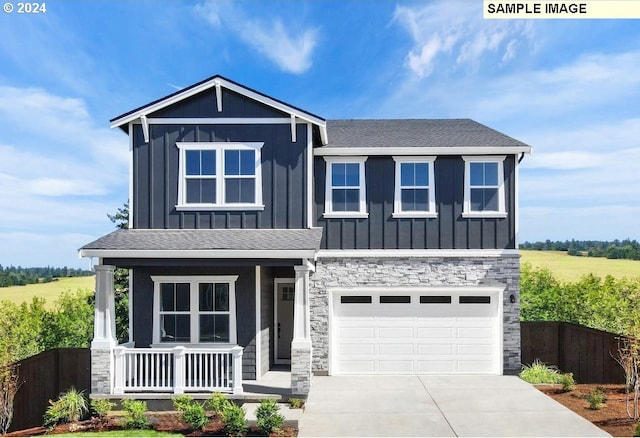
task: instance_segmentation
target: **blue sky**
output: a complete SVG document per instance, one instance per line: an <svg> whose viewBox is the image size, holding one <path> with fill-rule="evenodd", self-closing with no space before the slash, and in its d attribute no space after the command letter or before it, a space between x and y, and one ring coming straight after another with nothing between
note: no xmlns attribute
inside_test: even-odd
<svg viewBox="0 0 640 438"><path fill-rule="evenodd" d="M128 141L121 131L108 128L111 118L217 73L326 118L471 118L532 145L535 153L523 161L520 173L520 240L640 238L640 20L483 20L481 0L400 2L380 1L239 2L47 0L45 15L1 14L0 19L0 229L0 261L1 265L88 267L88 262L77 258L77 248L114 229L106 214L114 212L128 197Z"/></svg>

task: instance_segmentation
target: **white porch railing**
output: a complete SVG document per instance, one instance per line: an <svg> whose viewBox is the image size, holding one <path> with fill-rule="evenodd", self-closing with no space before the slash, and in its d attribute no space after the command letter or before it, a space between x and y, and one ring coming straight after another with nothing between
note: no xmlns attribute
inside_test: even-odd
<svg viewBox="0 0 640 438"><path fill-rule="evenodd" d="M242 393L242 362L243 348L239 346L227 347L195 348L180 346L172 348L133 348L119 346L114 349L114 381L113 394L119 394L141 392L166 392L182 395L185 391L196 392L231 392L235 394Z"/></svg>

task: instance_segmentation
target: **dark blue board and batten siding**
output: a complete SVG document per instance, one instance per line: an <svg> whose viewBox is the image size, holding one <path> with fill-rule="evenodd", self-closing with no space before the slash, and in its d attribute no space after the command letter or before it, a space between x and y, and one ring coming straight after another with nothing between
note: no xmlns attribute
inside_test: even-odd
<svg viewBox="0 0 640 438"><path fill-rule="evenodd" d="M369 156L365 164L367 219L348 218L323 218L325 195L326 162L321 156L314 159L315 184L314 189L314 215L317 225L324 228L321 249L515 249L515 158L511 155L504 160L506 210L507 218L462 218L464 191L464 162L461 156L441 156L436 159L434 167L437 218L393 218L395 182L395 162L391 156Z"/></svg>
<svg viewBox="0 0 640 438"><path fill-rule="evenodd" d="M306 190L307 172L306 168L307 124L298 124L296 128L296 142L291 142L291 124L277 124L228 125L220 124L180 125L150 125L150 142L144 143L141 125L134 125L133 134L134 149L133 210L135 228L197 229L202 228L305 228L307 223L306 212L307 194ZM179 158L178 142L265 142L262 151L262 186L264 210L254 211L177 211ZM148 118L171 117L204 118L263 117L275 117L289 119L288 115L226 90L223 96L223 112L217 112L214 92L206 92L152 114Z"/></svg>

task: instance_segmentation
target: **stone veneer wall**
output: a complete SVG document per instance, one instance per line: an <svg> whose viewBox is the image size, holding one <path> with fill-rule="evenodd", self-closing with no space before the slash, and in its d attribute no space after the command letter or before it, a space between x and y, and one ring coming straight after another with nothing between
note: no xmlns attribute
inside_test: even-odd
<svg viewBox="0 0 640 438"><path fill-rule="evenodd" d="M95 349L91 348L91 394L111 394L111 380L112 358L112 350L108 349Z"/></svg>
<svg viewBox="0 0 640 438"><path fill-rule="evenodd" d="M327 289L369 286L373 287L416 286L497 286L504 287L503 320L503 365L505 374L512 374L520 370L520 318L519 281L520 275L519 254L494 257L419 257L385 258L381 257L353 258L319 258L316 263L316 269L310 278L310 289L309 293L311 333L313 349L312 370L317 373L328 372L328 351L329 347L328 324L329 303ZM510 294L516 297L515 303L510 303Z"/></svg>

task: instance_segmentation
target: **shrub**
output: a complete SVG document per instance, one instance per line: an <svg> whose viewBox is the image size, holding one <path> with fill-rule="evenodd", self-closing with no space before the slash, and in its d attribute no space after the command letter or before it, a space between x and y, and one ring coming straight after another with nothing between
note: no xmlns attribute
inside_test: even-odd
<svg viewBox="0 0 640 438"><path fill-rule="evenodd" d="M228 435L231 436L242 436L245 434L247 427L245 416L245 412L243 408L231 402L227 402L227 404L222 412L221 417Z"/></svg>
<svg viewBox="0 0 640 438"><path fill-rule="evenodd" d="M207 402L208 407L213 411L216 415L221 416L224 410L227 406L232 403L220 392L216 392L211 395L211 398Z"/></svg>
<svg viewBox="0 0 640 438"><path fill-rule="evenodd" d="M639 437L640 435L640 424L639 422L636 426L633 437Z"/></svg>
<svg viewBox="0 0 640 438"><path fill-rule="evenodd" d="M278 413L279 407L275 400L262 400L256 411L257 427L261 433L268 436L272 432L280 428L284 422L284 417Z"/></svg>
<svg viewBox="0 0 640 438"><path fill-rule="evenodd" d="M109 411L111 411L115 407L115 403L114 403L107 399L93 399L91 402L91 408L98 418L105 418Z"/></svg>
<svg viewBox="0 0 640 438"><path fill-rule="evenodd" d="M192 430L198 430L203 428L207 424L208 420L205 411L204 407L202 404L195 402L183 406L182 412L182 420L190 426Z"/></svg>
<svg viewBox="0 0 640 438"><path fill-rule="evenodd" d="M524 365L519 375L520 378L527 382L532 384L553 383L558 383L558 372L555 368L548 366L538 359L536 359L530 366Z"/></svg>
<svg viewBox="0 0 640 438"><path fill-rule="evenodd" d="M290 398L289 400L289 404L292 409L298 409L302 408L303 404L304 404L304 400L300 398Z"/></svg>
<svg viewBox="0 0 640 438"><path fill-rule="evenodd" d="M179 395L177 396L172 398L173 405L176 410L180 412L184 412L185 409L193 403L193 399L191 396L187 395Z"/></svg>
<svg viewBox="0 0 640 438"><path fill-rule="evenodd" d="M604 391L600 389L592 389L586 396L586 400L588 401L590 409L597 410L601 408L602 404L606 401L606 397Z"/></svg>
<svg viewBox="0 0 640 438"><path fill-rule="evenodd" d="M60 423L76 422L82 418L88 411L88 407L87 400L82 391L76 391L74 387L65 392L55 401L49 401L50 406L47 409L44 415L44 426L51 430L56 425Z"/></svg>
<svg viewBox="0 0 640 438"><path fill-rule="evenodd" d="M149 421L146 415L146 411L147 407L146 402L129 399L122 400L122 406L125 411L125 415L123 425L126 429L145 429L149 428Z"/></svg>
<svg viewBox="0 0 640 438"><path fill-rule="evenodd" d="M575 381L572 373L567 373L563 374L559 374L559 382L562 386L562 390L563 392L567 392L572 391L575 387Z"/></svg>

